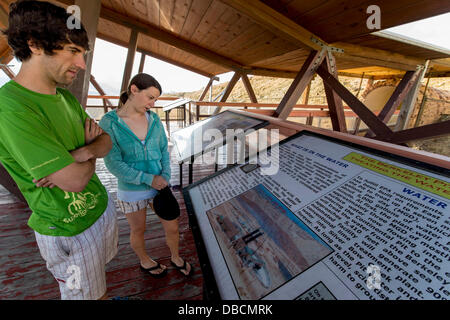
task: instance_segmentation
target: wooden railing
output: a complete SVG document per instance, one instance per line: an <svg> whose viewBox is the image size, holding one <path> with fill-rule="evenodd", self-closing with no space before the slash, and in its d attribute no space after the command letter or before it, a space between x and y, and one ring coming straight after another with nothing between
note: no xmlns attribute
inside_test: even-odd
<svg viewBox="0 0 450 320"><path fill-rule="evenodd" d="M190 101L187 112L189 116L189 120L194 119L197 121L212 115L208 113L202 113L202 108L211 107L218 107L236 109L244 109L246 111L261 115L272 116L278 105L274 103L257 103L245 102L241 103L235 102L218 102ZM315 105L297 104L293 109L289 115L289 118L306 118L306 125L312 125L314 118L326 118L330 116L328 105ZM358 118L357 114L352 111L350 107L344 105L344 111L345 117L354 118ZM88 95L88 99L119 99L119 96ZM173 101L179 99L178 97L159 97L158 100L169 101ZM155 107L155 108L159 116L161 117L165 116L162 110L163 106ZM187 119L171 118L166 121L182 121L186 122ZM89 106L88 104L87 108L101 108L105 106ZM394 114L398 115L399 111L397 110ZM378 111L374 113L378 116Z"/></svg>

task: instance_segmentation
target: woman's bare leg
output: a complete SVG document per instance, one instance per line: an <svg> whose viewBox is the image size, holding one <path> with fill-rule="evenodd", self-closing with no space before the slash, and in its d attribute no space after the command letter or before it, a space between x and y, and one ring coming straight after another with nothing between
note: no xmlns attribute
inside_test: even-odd
<svg viewBox="0 0 450 320"><path fill-rule="evenodd" d="M141 266L147 269L156 266L157 262L150 258L146 251L145 246L144 234L146 227L146 208L138 211L126 214L126 217L130 226L130 243L132 248L140 260ZM151 272L157 274L161 273L167 267L161 264L161 269L157 269Z"/></svg>

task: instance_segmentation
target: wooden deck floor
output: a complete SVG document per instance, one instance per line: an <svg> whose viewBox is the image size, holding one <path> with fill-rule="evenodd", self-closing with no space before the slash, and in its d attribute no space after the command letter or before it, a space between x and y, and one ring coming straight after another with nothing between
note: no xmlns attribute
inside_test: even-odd
<svg viewBox="0 0 450 320"><path fill-rule="evenodd" d="M189 228L187 213L181 191L177 189L174 193L180 205L181 210L180 225L180 253L193 265L195 273L189 278L185 278L169 264L170 252L165 242L164 232L155 213L147 212L147 227L145 238L149 256L170 268L167 276L161 279L155 279L142 273L138 267L139 263L129 244L129 228L125 217L119 217L119 251L115 258L107 265L106 273L108 292L110 297L120 296L135 297L142 299L187 300L199 300L203 298L203 279L192 234ZM3 189L0 193L0 300L9 299L59 299L59 289L56 281L47 269L37 247L33 231L26 224L31 212L26 205L18 202L16 198ZM97 168L97 173L114 199L117 192L117 184L115 179L106 169L102 161L98 161ZM194 164L193 182L214 172L214 166L204 166L200 164ZM179 185L179 167L175 160L172 156L172 172L171 185ZM183 182L185 187L188 181L188 171L186 165L183 171Z"/></svg>

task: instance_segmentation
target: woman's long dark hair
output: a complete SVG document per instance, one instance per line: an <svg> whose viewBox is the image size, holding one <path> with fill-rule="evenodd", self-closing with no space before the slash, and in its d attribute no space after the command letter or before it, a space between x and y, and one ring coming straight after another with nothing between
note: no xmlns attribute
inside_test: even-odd
<svg viewBox="0 0 450 320"><path fill-rule="evenodd" d="M158 89L161 95L162 91L161 86L157 80L155 78L148 74L144 73L139 73L132 78L128 86L127 91L122 92L120 96L119 108L126 103L126 102L131 94L131 87L133 84L140 90L144 90L150 87L154 87Z"/></svg>

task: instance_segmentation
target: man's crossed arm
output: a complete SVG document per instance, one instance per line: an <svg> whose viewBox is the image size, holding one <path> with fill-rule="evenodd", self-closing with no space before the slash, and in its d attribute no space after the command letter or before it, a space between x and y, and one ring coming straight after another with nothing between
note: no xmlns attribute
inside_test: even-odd
<svg viewBox="0 0 450 320"><path fill-rule="evenodd" d="M85 124L85 146L81 147L70 152L75 160L75 162L39 180L33 180L37 187L48 187L52 188L56 186L65 191L72 192L81 192L86 187L95 171L95 165L96 159L106 156L112 148L112 143L109 135L102 130L94 120L87 118Z"/></svg>

